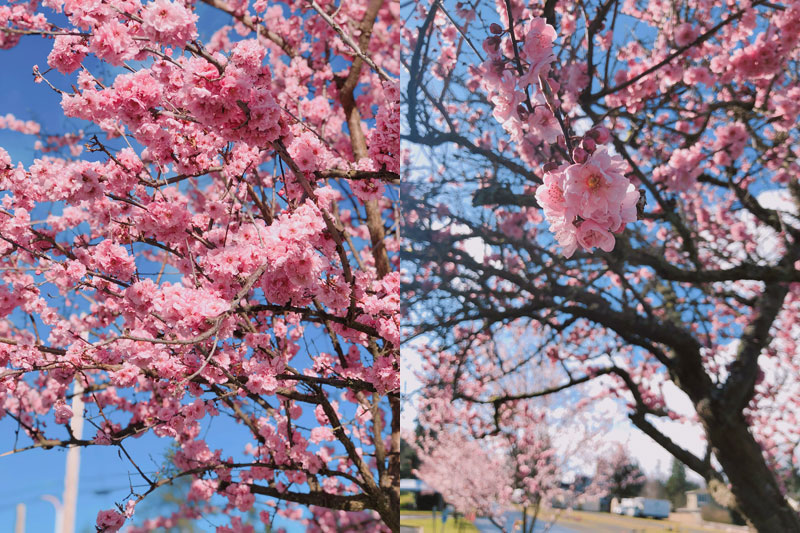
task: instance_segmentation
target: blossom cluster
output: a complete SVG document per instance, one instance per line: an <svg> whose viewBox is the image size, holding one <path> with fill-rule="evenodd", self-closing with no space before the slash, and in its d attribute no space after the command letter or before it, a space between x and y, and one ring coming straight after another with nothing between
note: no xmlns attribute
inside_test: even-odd
<svg viewBox="0 0 800 533"><path fill-rule="evenodd" d="M610 154L606 147L598 147L583 163L565 164L544 174L542 185L537 188L536 197L565 256L570 257L579 246L588 252L597 247L605 251L612 251L615 243L614 233L622 232L626 224L637 220L637 205L640 193L625 175L626 165L620 156Z"/></svg>
<svg viewBox="0 0 800 533"><path fill-rule="evenodd" d="M385 104L381 105L376 117L376 127L371 133L369 151L370 156L378 167L384 167L387 171L399 172L400 168L399 150L400 146L400 91L396 84L388 81L383 83L383 92L386 99Z"/></svg>
<svg viewBox="0 0 800 533"><path fill-rule="evenodd" d="M536 197L566 257L570 257L579 246L588 252L597 247L610 252L615 244L614 233L620 233L627 223L636 220L639 193L626 175L626 165L621 157L611 154L603 144L609 141L609 130L600 127L590 130L570 155L571 164L563 164L545 172L543 183L536 191ZM555 115L555 95L546 93L558 84L546 78L555 58L553 50L556 32L543 18L535 17L527 25L521 50L514 51L512 59L504 57L501 35L506 32L496 23L490 30L495 34L484 42L484 48L491 56L483 66L486 77L484 84L494 108L493 115L503 126L520 148L522 160L533 161L535 156L524 147L544 144L545 148L556 143L563 149L568 147L562 127ZM540 85L542 89L530 99L529 89Z"/></svg>
<svg viewBox="0 0 800 533"><path fill-rule="evenodd" d="M533 157L525 147L555 143L562 133L553 110L541 92L535 92L541 81L546 79L555 58L553 47L556 37L556 31L540 17L535 17L528 24L524 34L524 43L521 50L509 57L504 54L510 39L504 36L508 31L495 24L491 28L494 35L485 40L483 46L490 56L481 67L481 83L488 94L488 98L494 107L493 116L501 124L510 137L520 147L520 156L527 162L533 162ZM534 98L529 98L529 91L534 88Z"/></svg>

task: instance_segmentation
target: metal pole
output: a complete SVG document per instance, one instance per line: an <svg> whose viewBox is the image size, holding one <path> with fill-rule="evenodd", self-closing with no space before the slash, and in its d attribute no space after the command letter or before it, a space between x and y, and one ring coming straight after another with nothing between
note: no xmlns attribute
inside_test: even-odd
<svg viewBox="0 0 800 533"><path fill-rule="evenodd" d="M25 523L26 507L24 503L18 503L16 507L16 512L15 533L25 533Z"/></svg>
<svg viewBox="0 0 800 533"><path fill-rule="evenodd" d="M63 499L63 521L61 533L74 533L77 505L78 487L80 463L80 446L71 446L67 453ZM83 386L79 381L80 377L76 376L73 386L73 395L72 408L73 414L70 424L74 438L81 439L84 421L83 416L84 405L82 398Z"/></svg>

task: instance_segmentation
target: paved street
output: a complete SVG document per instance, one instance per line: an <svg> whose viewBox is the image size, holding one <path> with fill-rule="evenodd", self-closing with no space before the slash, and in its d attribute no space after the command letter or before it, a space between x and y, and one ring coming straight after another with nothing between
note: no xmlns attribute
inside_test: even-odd
<svg viewBox="0 0 800 533"><path fill-rule="evenodd" d="M674 522L667 520L657 520L638 518L601 513L577 512L573 511L561 514L556 523L548 532L553 533L659 533L663 532L696 533L720 533L726 531L740 533L748 530L739 527L718 525L710 526L694 525ZM474 523L482 533L496 533L500 530L485 518L480 518ZM521 518L522 514L518 511L506 511L505 515L508 525ZM536 533L544 531L544 521L540 521L536 528Z"/></svg>
<svg viewBox="0 0 800 533"><path fill-rule="evenodd" d="M483 533L496 533L500 530L486 518L479 518L474 521L474 525ZM548 533L581 533L586 530L581 530L568 528L560 524L556 524L551 528L549 529ZM504 516L505 516L507 525L513 524L516 520L521 520L522 516L522 513L518 511L507 511ZM535 529L535 533L544 532L544 522L539 522Z"/></svg>

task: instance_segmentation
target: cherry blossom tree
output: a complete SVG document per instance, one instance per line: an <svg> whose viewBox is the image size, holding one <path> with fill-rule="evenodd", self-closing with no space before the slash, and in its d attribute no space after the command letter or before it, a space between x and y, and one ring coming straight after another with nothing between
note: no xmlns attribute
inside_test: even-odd
<svg viewBox="0 0 800 533"><path fill-rule="evenodd" d="M523 369L530 360L526 351L509 349L506 344L496 345L489 336L476 338L466 358L453 355L444 356L434 347L420 349L423 363L420 375L424 392L418 403L420 424L424 436L416 442L421 464L416 475L443 495L444 499L462 513L483 515L504 531L533 532L539 519L541 509L557 501L570 506L604 495L611 487L613 480L607 459L616 456L618 445L605 443L604 438L610 428L608 416L593 408L594 404L580 401L574 391L566 391L560 397L514 398L514 391L526 391L532 383L544 387L555 384L561 373L553 364L530 372L507 372L511 368ZM456 394L451 385L455 375L470 391ZM527 338L531 333L517 330L517 342ZM508 511L520 510L520 514L510 519ZM550 520L545 527L551 526L555 520ZM495 400L484 402L486 396Z"/></svg>
<svg viewBox="0 0 800 533"><path fill-rule="evenodd" d="M600 458L597 465L597 475L607 479L607 495L611 497L620 498L634 497L639 495L646 481L646 477L641 471L635 459L631 457L629 450L619 442L612 447L612 453L607 457Z"/></svg>
<svg viewBox="0 0 800 533"><path fill-rule="evenodd" d="M800 464L798 411L800 363L800 241L798 163L800 2L697 0L682 2L636 0L451 2L419 2L407 14L403 60L409 72L403 105L409 195L404 200L409 270L406 297L416 334L439 347L439 385L453 399L465 399L495 408L500 417L506 401L535 397L586 384L595 386L586 401L612 398L625 405L631 423L705 479L715 500L741 513L759 532L800 532L800 518L784 497L784 485ZM482 391L482 386L498 367L473 362L475 342L519 342L508 327L531 326L526 364L500 367L509 375L553 361L564 371L561 383L537 389L533 382L523 389ZM662 430L671 419L700 429L707 444L705 453L695 454ZM694 414L678 413L666 399L680 390L694 408Z"/></svg>
<svg viewBox="0 0 800 533"><path fill-rule="evenodd" d="M504 456L496 450L488 450L483 447L482 443L459 432L444 428L441 432L423 437L417 445L420 458L420 466L414 473L429 486L442 495L445 502L453 506L456 511L465 515L476 513L482 515L489 516L494 520L496 515L510 504L511 491L508 480L512 473Z"/></svg>
<svg viewBox="0 0 800 533"><path fill-rule="evenodd" d="M0 314L0 415L6 432L19 434L14 449L114 446L139 478L129 498L97 514L97 530L116 531L134 514L136 504L159 487L186 476L192 480L187 502L172 515L149 521L136 530L161 530L180 520L211 512L232 517L216 531L254 531L238 515L255 509L268 525L277 513L303 521L311 531L399 529L399 290L396 185L399 180L399 5L390 1L351 2L202 0L14 0L0 5L0 49L24 45L26 39L49 39L53 46L45 64L34 66L30 91L57 91L63 115L79 125L75 131L45 134L38 123L6 114L0 126L31 137L37 159L25 166L11 150L0 149ZM128 440L149 434L176 444L170 467L152 475L128 450ZM249 435L231 448L215 449L206 442L204 429L216 418L233 419ZM84 437L74 434L68 422L78 413L92 430ZM82 398L86 410L73 414L74 395Z"/></svg>

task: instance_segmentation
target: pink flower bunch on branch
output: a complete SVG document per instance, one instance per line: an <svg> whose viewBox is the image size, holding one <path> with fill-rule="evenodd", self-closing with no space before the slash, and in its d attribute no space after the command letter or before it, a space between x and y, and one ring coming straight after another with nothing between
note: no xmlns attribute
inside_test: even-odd
<svg viewBox="0 0 800 533"><path fill-rule="evenodd" d="M484 85L495 108L493 114L516 143L523 158L526 151L539 144L543 150L549 150L548 145L557 144L556 149L550 151L551 157L565 156L571 164L546 164L543 184L536 189L536 198L542 208L564 256L569 258L578 247L590 252L596 247L610 253L615 243L614 234L623 231L627 223L636 221L640 193L626 176L627 164L603 145L611 140L609 132L601 126L590 130L583 138L571 136L565 117L561 117L558 101L553 92L559 85L546 77L556 57L552 51L557 32L542 17L534 17L525 27L522 45L518 45L513 27L505 31L496 23L489 28L494 35L485 40L483 47L490 57L482 66L487 75ZM531 98L531 90L538 91ZM500 38L507 32L509 38Z"/></svg>
<svg viewBox="0 0 800 533"><path fill-rule="evenodd" d="M622 231L627 223L637 221L637 204L641 194L624 174L626 165L620 156L610 154L605 147L599 147L592 153L582 156L584 162L561 166L545 173L542 184L536 190L535 196L541 206L565 257L570 257L579 245L583 250L592 251L596 246L607 252L613 250L615 242L614 234ZM592 130L597 137L603 136L602 130Z"/></svg>

